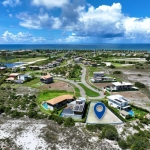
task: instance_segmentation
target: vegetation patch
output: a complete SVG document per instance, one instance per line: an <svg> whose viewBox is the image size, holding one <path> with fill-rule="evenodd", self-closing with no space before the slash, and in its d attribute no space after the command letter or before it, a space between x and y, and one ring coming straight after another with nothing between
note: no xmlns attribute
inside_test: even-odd
<svg viewBox="0 0 150 150"><path fill-rule="evenodd" d="M41 102L49 100L59 96L69 94L73 95L75 93L71 92L64 91L62 90L63 91L53 90L43 90L45 91L41 91L38 96L37 99L38 104L41 104Z"/></svg>
<svg viewBox="0 0 150 150"><path fill-rule="evenodd" d="M100 94L94 91L93 91L85 86L84 84L80 83L78 84L84 89L87 96L92 97L98 97Z"/></svg>

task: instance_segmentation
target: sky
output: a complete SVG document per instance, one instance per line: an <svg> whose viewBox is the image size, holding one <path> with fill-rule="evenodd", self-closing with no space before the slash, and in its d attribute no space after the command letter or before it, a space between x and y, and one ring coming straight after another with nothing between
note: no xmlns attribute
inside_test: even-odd
<svg viewBox="0 0 150 150"><path fill-rule="evenodd" d="M112 43L150 43L150 0L0 0L0 44L66 44L89 44Z"/></svg>

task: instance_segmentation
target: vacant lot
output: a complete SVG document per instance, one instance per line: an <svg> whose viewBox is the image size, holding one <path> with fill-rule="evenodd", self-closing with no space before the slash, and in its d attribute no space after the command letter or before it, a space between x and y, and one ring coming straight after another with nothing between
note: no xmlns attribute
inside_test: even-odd
<svg viewBox="0 0 150 150"><path fill-rule="evenodd" d="M119 94L123 96L128 99L129 99L129 102L139 107L146 108L144 109L150 110L150 101L148 97L141 92L139 91L129 91L125 92L111 92L112 95Z"/></svg>
<svg viewBox="0 0 150 150"><path fill-rule="evenodd" d="M55 90L65 90L69 92L74 92L74 91L73 87L69 85L69 84L62 81L56 81L53 83L49 84L45 84L40 87L40 89L44 89Z"/></svg>
<svg viewBox="0 0 150 150"><path fill-rule="evenodd" d="M103 88L107 86L111 86L113 84L110 82L106 82L108 83L93 83L96 87L101 88Z"/></svg>

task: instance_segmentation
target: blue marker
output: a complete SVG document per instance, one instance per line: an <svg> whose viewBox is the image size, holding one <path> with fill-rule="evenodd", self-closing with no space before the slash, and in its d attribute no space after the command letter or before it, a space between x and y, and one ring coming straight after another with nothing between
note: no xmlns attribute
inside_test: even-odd
<svg viewBox="0 0 150 150"><path fill-rule="evenodd" d="M99 102L95 104L94 109L95 114L99 120L100 119L101 119L105 113L106 107L103 103ZM98 109L101 108L101 110Z"/></svg>

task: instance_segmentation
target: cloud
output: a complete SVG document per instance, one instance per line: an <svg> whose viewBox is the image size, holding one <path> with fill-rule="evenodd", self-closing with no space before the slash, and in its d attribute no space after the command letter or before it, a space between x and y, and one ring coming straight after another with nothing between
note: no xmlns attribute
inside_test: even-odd
<svg viewBox="0 0 150 150"><path fill-rule="evenodd" d="M26 33L20 32L16 34L11 33L7 31L5 31L0 38L0 40L3 44L3 42L8 43L17 43L26 42L30 43L34 42L32 43L42 42L46 41L46 39L42 37L35 37L31 34L30 33Z"/></svg>
<svg viewBox="0 0 150 150"><path fill-rule="evenodd" d="M25 13L21 13L17 15L17 19L18 18L22 20L20 23L20 26L25 27L31 29L42 29L43 27L55 29L59 29L61 25L61 23L59 19L59 18L51 16L51 17L47 14L49 13L41 13L37 15L38 14L29 15L28 13L24 12Z"/></svg>
<svg viewBox="0 0 150 150"><path fill-rule="evenodd" d="M54 17L48 13L44 13L44 10L39 13L40 14L35 14L21 13L16 16L21 20L20 25L27 28L38 29L46 28L49 29L55 29L62 30L65 32L71 32L75 34L67 37L64 41L68 42L71 41L79 41L79 40L83 41L89 37L94 41L105 41L103 40L111 41L115 41L130 40L145 41L149 40L150 36L150 18L144 17L146 18L138 18L127 16L122 13L122 7L120 3L114 3L110 6L106 5L102 5L96 8L93 6L88 4L83 0L75 0L71 2L66 1L66 5L62 5L60 17ZM57 1L52 6L50 1L41 1L36 0L32 1L38 6L43 5L47 5L47 7L56 7ZM61 39L58 40L61 41Z"/></svg>
<svg viewBox="0 0 150 150"><path fill-rule="evenodd" d="M21 4L20 0L5 0L1 3L5 6L9 6L13 7Z"/></svg>
<svg viewBox="0 0 150 150"><path fill-rule="evenodd" d="M70 1L68 0L32 0L32 5L39 6L44 6L48 8L61 7L65 5Z"/></svg>

